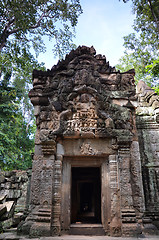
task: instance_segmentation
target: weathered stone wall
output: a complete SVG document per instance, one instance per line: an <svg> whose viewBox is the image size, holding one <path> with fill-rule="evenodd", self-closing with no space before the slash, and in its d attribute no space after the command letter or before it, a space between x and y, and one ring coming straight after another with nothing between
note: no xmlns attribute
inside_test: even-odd
<svg viewBox="0 0 159 240"><path fill-rule="evenodd" d="M92 161L87 162L87 166L92 166L95 157L94 163L103 169L102 181L104 187L102 188L103 202L108 203L102 205L102 223L105 231L114 236L118 236L122 234L135 234L138 223L138 219L142 218L143 209L139 206L137 212L135 208L130 170L131 158L131 145L134 138L135 124L133 120L135 108L133 104L137 99L135 95L134 70L123 73L116 72L115 68L112 68L106 60L105 56L97 55L95 49L82 46L73 51L67 56L65 60L60 62L50 70L44 72L35 70L33 73L33 88L29 93L35 112L37 129L35 140L35 152L33 162L32 182L31 193L31 212L24 225L28 230L31 236L44 235L56 235L61 234L61 230L64 226L67 231L70 227L70 215L64 218L64 223L61 216L64 203L62 196L66 193L65 198L70 199L70 188L64 189L63 186L66 179L64 179L66 174L63 170L65 157L75 157L70 164L67 162L69 171L67 179L71 179L71 167L75 164L77 156L85 158L91 157ZM138 204L143 205L139 196L136 196ZM139 183L138 189L142 193L142 187ZM103 158L103 161L99 164L99 158ZM110 194L109 202L106 195ZM137 174L141 175L140 168ZM71 183L67 181L68 187ZM105 187L108 194L105 194ZM104 173L104 168L108 173ZM141 167L138 163L137 167ZM104 179L108 179L106 183Z"/></svg>
<svg viewBox="0 0 159 240"><path fill-rule="evenodd" d="M71 226L71 167L99 167L101 171L101 180L102 184L101 191L102 198L101 203L101 223L105 233L114 236L133 236L141 233L144 228L144 221L151 222L147 215L152 215L158 208L158 172L158 116L159 102L153 90L147 89L145 85L141 83L136 91L134 80L134 70L123 73L112 68L106 60L105 56L96 55L95 49L82 46L74 50L50 70L44 71L33 70L33 89L28 93L34 108L37 128L35 140L35 151L33 161L31 188L30 212L21 229L32 236L51 235L57 235L68 232ZM150 212L149 202L152 207ZM150 117L154 119L149 121Z"/></svg>
<svg viewBox="0 0 159 240"><path fill-rule="evenodd" d="M138 102L138 106L136 110L137 116L137 125L139 141L142 170L143 182L144 189L145 207L145 222L149 218L156 224L159 226L159 96L141 80L137 86Z"/></svg>
<svg viewBox="0 0 159 240"><path fill-rule="evenodd" d="M2 231L8 228L17 226L25 217L25 215L29 205L30 185L30 183L31 171L17 171L16 170L12 171L0 172L0 220L1 224L0 226Z"/></svg>

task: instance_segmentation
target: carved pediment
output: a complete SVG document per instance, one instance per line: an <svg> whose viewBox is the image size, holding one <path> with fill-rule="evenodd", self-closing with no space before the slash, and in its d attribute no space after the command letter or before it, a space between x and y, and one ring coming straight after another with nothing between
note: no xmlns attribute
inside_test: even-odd
<svg viewBox="0 0 159 240"><path fill-rule="evenodd" d="M45 137L49 141L53 136L78 137L109 137L116 136L116 130L121 129L126 129L131 131L132 127L132 117L128 106L126 107L119 106L113 103L113 98L118 99L122 94L122 97L127 103L130 96L135 95L134 75L134 71L124 73L116 72L115 68L110 67L108 62L106 60L105 56L97 55L93 47L90 48L83 46L71 51L70 55L67 55L65 60L61 61L50 70L46 72L38 71L33 71L33 88L30 92L29 95L33 104L38 111L36 111L36 123L39 130L42 134L46 132Z"/></svg>

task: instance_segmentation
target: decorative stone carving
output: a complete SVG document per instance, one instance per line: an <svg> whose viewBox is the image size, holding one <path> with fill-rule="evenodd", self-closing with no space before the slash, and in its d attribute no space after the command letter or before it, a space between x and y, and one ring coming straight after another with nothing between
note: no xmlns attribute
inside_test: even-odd
<svg viewBox="0 0 159 240"><path fill-rule="evenodd" d="M56 143L53 141L46 141L48 142L43 142L42 145L42 150L44 155L51 155L55 154L56 150Z"/></svg>
<svg viewBox="0 0 159 240"><path fill-rule="evenodd" d="M74 112L71 119L67 121L67 125L66 127L69 131L86 132L95 132L95 129L97 129L97 121L98 117L96 111L94 103L96 102L94 98L89 94L83 93L85 94L78 95L73 101L73 106Z"/></svg>
<svg viewBox="0 0 159 240"><path fill-rule="evenodd" d="M29 233L35 235L37 229L39 236L43 232L47 234L57 235L61 234L63 225L66 231L70 228L71 216L71 166L89 167L96 166L101 167L101 193L102 197L101 204L102 208L101 217L103 227L106 233L112 236L129 235L133 235L139 232L145 207L143 198L145 193L146 211L151 214L153 212L153 219L159 219L155 211L159 209L159 204L158 200L152 201L153 196L157 199L159 190L158 189L158 162L159 152L158 133L159 125L158 121L159 111L159 100L156 94L142 82L138 83L136 95L134 80L135 71L133 69L124 73L117 72L114 68L109 66L105 56L97 55L94 48L82 46L70 52L65 59L61 61L50 70L44 71L33 70L33 89L28 93L34 106L37 126L35 153L33 163L31 212L26 222L30 227L30 220L34 222ZM37 216L41 215L44 210L44 214L49 211L49 218L45 221L44 216L39 224ZM67 200L68 211L63 211L64 206L62 196ZM67 174L64 170L64 164L69 165L67 169ZM62 179L65 179L64 183L68 186L62 186ZM144 192L143 191L142 178L141 174L143 174ZM62 211L66 213L66 216L61 216ZM149 202L152 210L148 208ZM42 228L42 221L45 222Z"/></svg>
<svg viewBox="0 0 159 240"><path fill-rule="evenodd" d="M151 107L154 109L155 109L159 108L159 97L152 88L148 87L144 81L139 81L139 83L137 85L137 93L139 97L139 98L140 105L138 106L146 107L144 106Z"/></svg>
<svg viewBox="0 0 159 240"><path fill-rule="evenodd" d="M99 152L94 149L92 149L91 145L88 143L85 144L85 143L81 145L80 150L81 154L84 155L95 155Z"/></svg>

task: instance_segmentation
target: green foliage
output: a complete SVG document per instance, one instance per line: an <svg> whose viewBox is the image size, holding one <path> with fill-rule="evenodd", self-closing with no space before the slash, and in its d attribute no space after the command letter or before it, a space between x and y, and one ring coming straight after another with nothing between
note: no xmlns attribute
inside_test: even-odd
<svg viewBox="0 0 159 240"><path fill-rule="evenodd" d="M159 0L132 0L132 7L133 11L136 15L133 27L136 33L132 33L124 37L124 45L126 49L125 54L120 60L120 64L117 65L117 68L120 69L122 64L126 64L132 68L135 68L136 74L136 81L140 80L144 80L149 86L153 87L157 90L158 86L159 66L159 20Z"/></svg>
<svg viewBox="0 0 159 240"><path fill-rule="evenodd" d="M0 169L4 170L21 169L26 169L31 167L31 153L33 150L34 141L33 136L33 125L28 125L24 118L23 118L19 103L17 99L16 92L15 88L6 86L2 83L0 87L0 144Z"/></svg>
<svg viewBox="0 0 159 240"><path fill-rule="evenodd" d="M155 39L157 34L159 37L159 0L131 0L132 4L132 9L135 14L136 14L136 18L134 23L134 28L137 32L140 31L145 34L145 35L148 39L148 41L151 41L151 38ZM125 3L129 1L130 0L123 0ZM158 44L157 42L156 44Z"/></svg>
<svg viewBox="0 0 159 240"><path fill-rule="evenodd" d="M119 59L119 64L116 65L116 69L122 71L120 72L125 72L131 69L135 69L135 79L137 83L140 78L141 81L142 77L144 77L145 80L145 76L143 76L143 72L143 71L140 66L140 59L138 62L137 58L135 58L133 54L124 53L126 54Z"/></svg>
<svg viewBox="0 0 159 240"><path fill-rule="evenodd" d="M74 49L76 48L76 45L72 43L69 42L70 36L72 40L73 36L75 35L72 33L67 25L64 25L64 30L61 30L55 35L56 43L54 46L53 53L58 56L59 56L60 61L63 57L63 53L67 53L69 48Z"/></svg>
<svg viewBox="0 0 159 240"><path fill-rule="evenodd" d="M24 115L26 113L30 115L30 117L33 117L32 111L32 107L29 100L28 95L28 93L31 87L32 79L32 75L33 69L37 68L40 69L45 70L44 65L43 63L39 64L32 54L28 51L30 50L26 48L19 48L19 50L17 45L17 50L15 54L13 54L9 52L1 52L0 57L0 65L1 73L0 84L3 86L13 86L16 93L16 98L18 98L22 107ZM10 51L12 50L11 48Z"/></svg>
<svg viewBox="0 0 159 240"><path fill-rule="evenodd" d="M146 68L147 72L148 72L153 76L159 79L159 58L155 60L152 62L152 64L146 66Z"/></svg>
<svg viewBox="0 0 159 240"><path fill-rule="evenodd" d="M44 70L43 64L39 64L35 59L30 53L27 48L18 48L18 45L16 54L11 54L12 47L9 52L1 52L0 59L1 74L0 85L0 169L6 170L19 169L26 169L30 167L32 162L31 155L34 145L34 138L35 126L33 122L34 117L33 114L33 109L28 97L28 93L31 86L32 72L34 68L36 68Z"/></svg>
<svg viewBox="0 0 159 240"><path fill-rule="evenodd" d="M55 37L56 40L64 36L67 31L70 27L72 32L77 23L77 19L82 12L81 7L78 0L32 0L28 1L14 0L2 0L0 3L0 14L1 18L0 23L0 40L1 38L0 47L0 51L5 48L5 51L10 48L11 44L16 53L17 50L17 46L19 47L30 44L33 48L37 54L44 50L43 36L47 36L51 39ZM71 33L68 39L62 41L61 49L64 45L68 46L66 48L68 52L72 46L72 35ZM14 47L15 39L17 44ZM63 55L67 52L62 52Z"/></svg>
<svg viewBox="0 0 159 240"><path fill-rule="evenodd" d="M0 3L0 88L0 169L6 170L15 169L25 169L31 166L31 152L33 151L35 126L34 122L33 109L28 98L28 93L31 86L32 73L34 68L45 70L43 63L39 64L36 59L39 53L45 51L45 46L42 38L47 36L50 39L55 39L54 54L58 55L60 58L74 47L72 40L74 36L74 27L76 26L78 17L82 12L79 0L31 0L27 1L17 0L2 0ZM30 53L35 51L35 57Z"/></svg>

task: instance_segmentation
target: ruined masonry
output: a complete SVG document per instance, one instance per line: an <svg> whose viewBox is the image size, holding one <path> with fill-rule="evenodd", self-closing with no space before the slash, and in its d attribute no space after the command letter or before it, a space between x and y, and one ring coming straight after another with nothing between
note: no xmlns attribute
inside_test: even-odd
<svg viewBox="0 0 159 240"><path fill-rule="evenodd" d="M35 152L33 160L31 187L30 213L21 227L22 233L28 233L32 236L45 236L65 234L89 234L117 236L134 236L147 231L156 232L159 225L159 96L141 80L136 87L134 83L134 70L122 73L109 66L105 56L97 55L93 47L80 46L75 50L71 51L65 60L61 61L50 70L44 71L33 70L33 89L28 93L34 107L37 127L35 143Z"/></svg>
<svg viewBox="0 0 159 240"><path fill-rule="evenodd" d="M27 207L28 209L29 202L30 184L31 170L25 171L18 170L15 170L11 171L0 171L0 234L5 231L9 228L14 227L14 228L25 218L26 212Z"/></svg>

